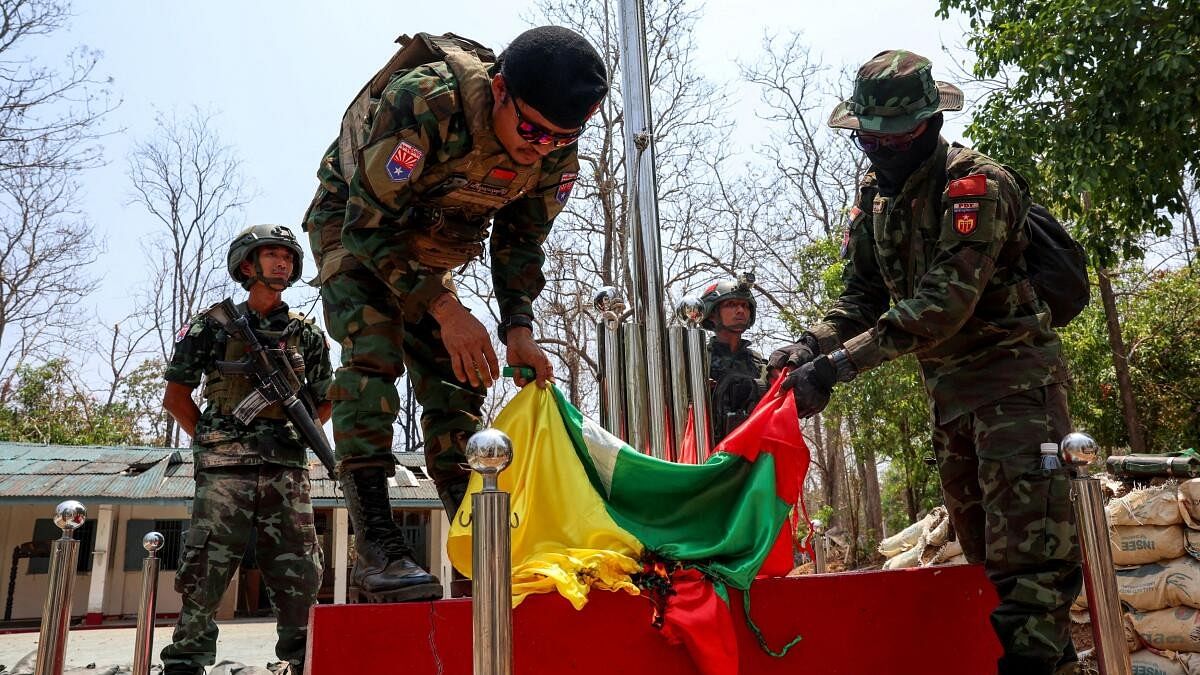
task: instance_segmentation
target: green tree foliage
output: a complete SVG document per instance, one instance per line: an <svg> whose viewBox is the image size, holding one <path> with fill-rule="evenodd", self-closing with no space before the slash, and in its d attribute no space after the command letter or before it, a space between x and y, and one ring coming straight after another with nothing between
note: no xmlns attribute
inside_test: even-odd
<svg viewBox="0 0 1200 675"><path fill-rule="evenodd" d="M91 393L76 386L71 377L73 367L67 359L59 357L38 365L23 365L18 368L12 390L0 406L0 440L22 442L73 445L147 445L154 441L144 430L141 423L143 416L134 404L136 399L127 399L108 405L101 403Z"/></svg>
<svg viewBox="0 0 1200 675"><path fill-rule="evenodd" d="M1146 276L1140 269L1129 269L1117 277L1117 292L1126 339L1131 347L1130 367L1138 409L1144 413L1148 451L1167 452L1200 445L1200 269L1187 267ZM1104 327L1103 309L1095 302L1061 332L1074 381L1071 397L1072 416L1077 427L1092 433L1103 446L1111 448L1127 445L1127 436L1117 397L1117 384Z"/></svg>
<svg viewBox="0 0 1200 675"><path fill-rule="evenodd" d="M939 17L948 18L950 9L963 11L969 21L968 44L977 56L974 75L996 85L978 108L968 133L985 153L1013 165L1030 178L1036 199L1052 205L1062 218L1081 225L1083 239L1102 266L1112 265L1120 252L1129 258L1141 255L1140 239L1148 230L1161 235L1170 231L1169 215L1181 213L1185 207L1182 189L1189 169L1200 165L1200 13L1195 0L940 0Z"/></svg>

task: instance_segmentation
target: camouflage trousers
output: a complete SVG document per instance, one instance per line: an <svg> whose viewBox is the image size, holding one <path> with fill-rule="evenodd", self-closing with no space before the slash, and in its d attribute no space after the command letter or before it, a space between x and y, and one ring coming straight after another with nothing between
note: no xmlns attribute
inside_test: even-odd
<svg viewBox="0 0 1200 675"><path fill-rule="evenodd" d="M276 656L301 667L305 657L308 615L320 589L323 567L321 550L317 540L306 470L269 464L197 471L192 517L174 587L182 596L182 608L171 641L160 654L165 668L173 664L201 667L214 664L218 631L214 615L253 532L257 530L256 555L277 620Z"/></svg>
<svg viewBox="0 0 1200 675"><path fill-rule="evenodd" d="M426 467L449 514L453 514L464 496L470 473L464 468L466 443L471 434L479 430L486 389L457 382L436 321L426 313L416 322L405 322L401 300L363 266L352 265L323 282L321 289L326 325L330 336L341 344L341 365L336 371L327 397L333 402L333 432L339 466L382 465L390 473L395 471L391 454L394 426L401 405L395 381L407 371L420 407Z"/></svg>
<svg viewBox="0 0 1200 675"><path fill-rule="evenodd" d="M1061 383L1005 397L941 425L935 424L933 438L945 500L967 560L983 565L1001 600L990 618L1004 651L999 672L1050 673L1064 654L1071 654L1068 611L1082 584L1080 557L1070 498L1070 477L1066 470L1053 471L1040 468L1040 443L1059 441L1070 429L1065 390Z"/></svg>

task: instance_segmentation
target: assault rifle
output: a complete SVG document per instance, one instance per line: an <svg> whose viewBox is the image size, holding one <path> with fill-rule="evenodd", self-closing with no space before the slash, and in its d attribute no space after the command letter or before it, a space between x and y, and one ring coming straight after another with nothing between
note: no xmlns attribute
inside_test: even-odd
<svg viewBox="0 0 1200 675"><path fill-rule="evenodd" d="M249 324L247 318L229 298L207 310L206 314L220 325L222 329L249 345L250 351L246 358L234 362L218 361L219 372L250 377L257 382L256 389L238 404L232 414L244 424L248 424L270 405L279 404L285 415L325 467L331 480L336 480L334 453L321 427L314 419L315 407L307 407L302 397L303 387L283 349L270 349L263 346Z"/></svg>

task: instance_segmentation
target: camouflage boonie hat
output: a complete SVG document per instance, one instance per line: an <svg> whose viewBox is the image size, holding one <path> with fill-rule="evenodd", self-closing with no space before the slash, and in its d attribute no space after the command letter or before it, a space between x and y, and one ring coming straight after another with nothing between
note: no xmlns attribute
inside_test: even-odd
<svg viewBox="0 0 1200 675"><path fill-rule="evenodd" d="M931 74L932 64L927 58L905 50L887 50L876 55L858 70L852 98L839 104L834 110L828 122L830 127L888 134L898 134L911 131L922 121L943 110L961 110L963 106L963 93L959 88L949 83L935 81Z"/></svg>

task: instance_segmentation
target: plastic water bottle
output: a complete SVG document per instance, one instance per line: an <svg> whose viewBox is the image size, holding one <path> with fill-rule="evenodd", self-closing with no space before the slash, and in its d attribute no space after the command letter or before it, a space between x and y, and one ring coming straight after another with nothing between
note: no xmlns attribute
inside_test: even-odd
<svg viewBox="0 0 1200 675"><path fill-rule="evenodd" d="M1052 442L1049 442L1040 444L1041 468L1044 470L1057 470L1061 469L1061 464L1058 453L1059 449L1057 444Z"/></svg>

